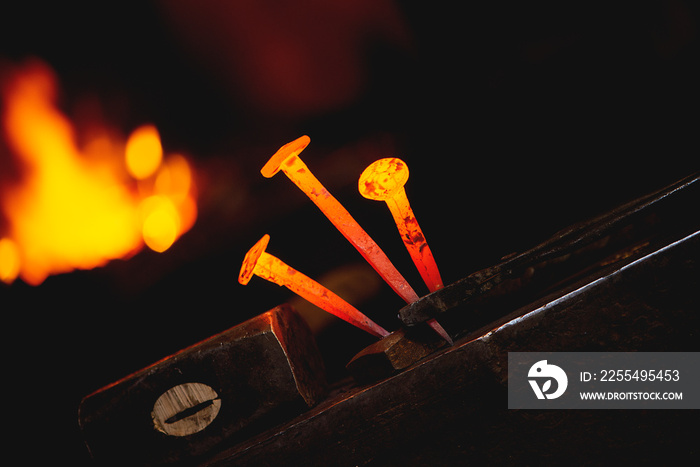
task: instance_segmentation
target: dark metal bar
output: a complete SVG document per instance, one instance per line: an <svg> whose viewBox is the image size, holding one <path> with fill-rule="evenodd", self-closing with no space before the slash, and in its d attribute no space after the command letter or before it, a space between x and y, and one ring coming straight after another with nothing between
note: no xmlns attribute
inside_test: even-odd
<svg viewBox="0 0 700 467"><path fill-rule="evenodd" d="M700 176L695 174L654 193L644 196L588 221L577 224L559 232L545 242L525 252L512 257L494 266L476 272L399 310L399 318L406 326L413 326L431 319L451 317L462 334L499 317L494 310L506 298L510 308L540 298L555 289L563 289L583 274L589 274L596 270L601 273L630 261L672 236L681 236L699 227L700 221L697 210L700 205ZM475 315L455 318L456 313ZM449 321L445 321L446 327L450 330Z"/></svg>

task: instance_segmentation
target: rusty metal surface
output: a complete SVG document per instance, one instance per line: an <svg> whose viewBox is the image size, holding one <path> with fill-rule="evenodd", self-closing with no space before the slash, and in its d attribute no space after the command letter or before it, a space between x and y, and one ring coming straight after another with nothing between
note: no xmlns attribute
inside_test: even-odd
<svg viewBox="0 0 700 467"><path fill-rule="evenodd" d="M435 318L452 319L453 331L463 335L492 320L499 318L499 311L524 304L558 290L564 290L583 276L597 272L601 275L611 268L622 265L670 240L674 240L700 227L700 219L695 213L700 202L700 177L696 173L668 187L625 204L598 217L572 226L559 232L545 242L525 252L506 259L500 264L478 271L406 306L399 311L399 317L404 324L410 326Z"/></svg>

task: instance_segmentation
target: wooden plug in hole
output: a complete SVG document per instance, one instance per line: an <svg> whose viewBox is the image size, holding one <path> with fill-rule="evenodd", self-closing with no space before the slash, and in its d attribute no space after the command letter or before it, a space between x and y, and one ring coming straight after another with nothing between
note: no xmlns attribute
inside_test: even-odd
<svg viewBox="0 0 700 467"><path fill-rule="evenodd" d="M176 386L163 393L155 402L152 413L153 422L156 429L161 432L173 436L186 436L201 431L211 424L218 414L221 406L221 400L216 392L210 386L200 383L185 383Z"/></svg>

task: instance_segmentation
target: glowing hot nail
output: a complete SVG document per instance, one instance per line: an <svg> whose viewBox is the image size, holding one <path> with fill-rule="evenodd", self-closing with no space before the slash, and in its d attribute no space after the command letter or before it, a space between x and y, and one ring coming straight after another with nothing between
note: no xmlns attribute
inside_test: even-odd
<svg viewBox="0 0 700 467"><path fill-rule="evenodd" d="M404 187L409 175L408 167L403 161L397 158L385 158L377 161L372 164L361 174L359 182L359 192L366 198L374 200L385 201L389 208L397 226L402 239L422 277L431 292L435 291L443 287L443 282L433 256L407 198Z"/></svg>
<svg viewBox="0 0 700 467"><path fill-rule="evenodd" d="M405 192L404 186L408 179L409 174L407 165L401 160L397 158L385 158L375 162L365 169L360 177L358 185L360 193L366 198L386 202L398 228L401 237L409 253L421 276L431 292L438 290L443 287L443 282L431 251L410 205ZM431 320L427 323L445 338L446 333L435 320Z"/></svg>
<svg viewBox="0 0 700 467"><path fill-rule="evenodd" d="M377 337L384 337L389 333L351 305L325 287L289 266L277 258L269 254L265 251L270 239L269 235L264 235L247 253L243 262L238 279L241 284L246 285L254 274L280 286L284 286L320 308Z"/></svg>
<svg viewBox="0 0 700 467"><path fill-rule="evenodd" d="M341 204L329 193L298 156L310 142L309 136L302 136L279 149L262 168L261 172L267 179L273 176L280 170L308 196L345 237L363 256L389 285L397 293L408 303L416 301L418 296L409 284L393 265L381 249L361 227Z"/></svg>

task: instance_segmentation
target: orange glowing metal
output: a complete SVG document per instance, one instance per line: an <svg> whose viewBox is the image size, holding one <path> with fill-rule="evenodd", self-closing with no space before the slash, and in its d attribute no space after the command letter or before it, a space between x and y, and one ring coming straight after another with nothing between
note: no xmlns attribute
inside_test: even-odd
<svg viewBox="0 0 700 467"><path fill-rule="evenodd" d="M277 258L269 254L265 251L271 237L266 234L246 253L239 275L239 283L246 286L253 274L281 286L284 286L320 308L377 337L383 337L390 334L340 297L318 283L292 268Z"/></svg>
<svg viewBox="0 0 700 467"><path fill-rule="evenodd" d="M402 239L409 253L421 276L431 292L438 290L443 287L443 282L433 256L406 196L404 186L408 179L409 174L407 166L404 162L397 158L386 158L377 161L372 164L362 173L358 184L360 193L366 198L386 202L395 221ZM426 323L451 344L451 339L444 329L436 320L432 319Z"/></svg>
<svg viewBox="0 0 700 467"><path fill-rule="evenodd" d="M280 148L262 168L261 172L267 179L273 176L280 170L306 194L319 208L333 224L362 255L391 287L397 293L408 303L416 301L419 297L380 248L360 226L342 205L329 193L298 156L310 142L310 137L303 136Z"/></svg>
<svg viewBox="0 0 700 467"><path fill-rule="evenodd" d="M404 186L408 179L409 173L407 165L401 160L397 158L385 158L377 161L367 167L360 177L359 184L359 191L365 198L386 202L397 226L402 239L409 253L421 276L431 292L441 289L443 284L439 271L431 251L410 205L405 192Z"/></svg>

